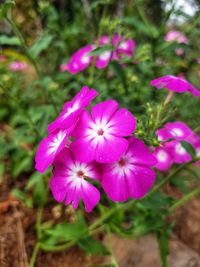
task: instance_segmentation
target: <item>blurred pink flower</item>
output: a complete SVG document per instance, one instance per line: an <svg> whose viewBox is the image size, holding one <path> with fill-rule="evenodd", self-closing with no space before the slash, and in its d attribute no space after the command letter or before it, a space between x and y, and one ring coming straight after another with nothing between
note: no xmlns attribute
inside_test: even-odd
<svg viewBox="0 0 200 267"><path fill-rule="evenodd" d="M4 55L0 55L0 62L4 62L6 60L6 56Z"/></svg>
<svg viewBox="0 0 200 267"><path fill-rule="evenodd" d="M170 42L174 42L188 44L188 38L182 33L178 31L172 30L170 31L166 34L164 39L166 40L164 41Z"/></svg>
<svg viewBox="0 0 200 267"><path fill-rule="evenodd" d="M181 56L185 53L184 49L182 48L176 48L175 51L176 55Z"/></svg>
<svg viewBox="0 0 200 267"><path fill-rule="evenodd" d="M29 65L25 63L20 61L15 61L11 62L8 66L8 67L11 71L16 72L25 70L28 66Z"/></svg>
<svg viewBox="0 0 200 267"><path fill-rule="evenodd" d="M182 78L171 75L167 75L155 79L150 82L150 84L158 89L160 89L164 88L164 87L170 91L179 92L177 93L189 92L195 96L195 97L199 97L200 95L200 91L193 86L186 80Z"/></svg>

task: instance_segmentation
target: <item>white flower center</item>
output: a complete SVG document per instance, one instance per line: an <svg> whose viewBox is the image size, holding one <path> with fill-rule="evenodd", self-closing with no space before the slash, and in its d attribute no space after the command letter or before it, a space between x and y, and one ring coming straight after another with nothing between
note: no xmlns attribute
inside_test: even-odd
<svg viewBox="0 0 200 267"><path fill-rule="evenodd" d="M113 164L113 175L117 175L122 176L129 175L132 170L134 170L134 160L132 154L128 153L127 154L121 157L119 161Z"/></svg>
<svg viewBox="0 0 200 267"><path fill-rule="evenodd" d="M85 55L81 58L81 62L84 64L86 64L90 62L90 56L86 55Z"/></svg>
<svg viewBox="0 0 200 267"><path fill-rule="evenodd" d="M176 153L182 155L186 154L187 153L183 146L181 144L177 144L175 148Z"/></svg>
<svg viewBox="0 0 200 267"><path fill-rule="evenodd" d="M159 162L166 162L168 158L168 154L163 150L159 150L158 155L157 153L157 158Z"/></svg>
<svg viewBox="0 0 200 267"><path fill-rule="evenodd" d="M62 116L63 120L70 115L70 114L79 109L79 107L80 107L78 102L75 102L72 106L67 109L66 113Z"/></svg>
<svg viewBox="0 0 200 267"><path fill-rule="evenodd" d="M94 176L92 174L92 172L90 166L89 166L85 163L83 163L75 161L73 165L69 166L69 170L70 169L67 174L68 178L67 177L67 182L71 184L69 185L72 187L76 187L80 188L81 185L85 184L85 178Z"/></svg>
<svg viewBox="0 0 200 267"><path fill-rule="evenodd" d="M49 156L50 154L54 154L55 153L62 142L66 135L67 134L63 131L60 131L53 139L51 143L49 144L48 151Z"/></svg>
<svg viewBox="0 0 200 267"><path fill-rule="evenodd" d="M128 44L126 42L122 42L119 46L119 48L126 49L128 48Z"/></svg>
<svg viewBox="0 0 200 267"><path fill-rule="evenodd" d="M184 134L182 130L178 128L174 128L172 131L173 136L175 136L180 137L184 135L182 134Z"/></svg>
<svg viewBox="0 0 200 267"><path fill-rule="evenodd" d="M93 143L95 145L96 145L105 141L105 139L107 139L111 138L110 132L111 128L111 123L104 119L100 120L101 119L97 119L96 121L91 123L89 126L89 128L86 133L87 139Z"/></svg>
<svg viewBox="0 0 200 267"><path fill-rule="evenodd" d="M111 52L109 51L105 51L99 56L100 60L108 60L110 58L111 54Z"/></svg>

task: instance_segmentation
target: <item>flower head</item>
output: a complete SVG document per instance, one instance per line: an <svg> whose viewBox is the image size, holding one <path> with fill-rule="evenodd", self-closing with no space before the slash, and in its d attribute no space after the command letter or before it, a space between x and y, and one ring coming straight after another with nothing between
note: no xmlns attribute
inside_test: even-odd
<svg viewBox="0 0 200 267"><path fill-rule="evenodd" d="M83 109L90 105L91 101L98 95L97 91L93 89L89 89L87 86L83 86L81 90L72 100L73 101L69 101L64 104L63 109L57 118L53 122L48 125L48 132L50 133L56 130L57 129L65 129L69 127L75 122L77 121Z"/></svg>
<svg viewBox="0 0 200 267"><path fill-rule="evenodd" d="M200 91L190 84L189 82L182 78L173 76L171 75L167 75L158 78L151 81L151 85L157 88L157 89L161 89L165 87L170 91L179 92L177 93L189 92L195 96L195 97L199 97L200 95Z"/></svg>
<svg viewBox="0 0 200 267"><path fill-rule="evenodd" d="M108 195L112 201L122 202L128 200L129 197L135 199L142 198L150 189L154 183L155 179L155 173L150 167L156 165L156 160L154 156L150 152L143 142L138 139L134 138L129 138L129 145L127 149L117 162L110 164L104 164L103 167L102 186L104 190Z"/></svg>
<svg viewBox="0 0 200 267"><path fill-rule="evenodd" d="M159 129L157 131L158 139L161 140L166 140L172 138L176 140L184 140L189 137L192 133L192 131L185 123L180 121L175 121L177 122L170 122L165 124L164 127L165 128Z"/></svg>
<svg viewBox="0 0 200 267"><path fill-rule="evenodd" d="M174 141L167 142L165 145L170 152L173 157L173 159L174 163L181 164L191 160L192 159L190 155L182 145L180 142L173 140Z"/></svg>
<svg viewBox="0 0 200 267"><path fill-rule="evenodd" d="M160 146L156 148L153 154L157 160L157 164L155 166L158 170L163 171L165 171L169 169L173 163L173 157L170 153L168 149L163 145L164 146Z"/></svg>
<svg viewBox="0 0 200 267"><path fill-rule="evenodd" d="M91 51L94 50L95 46L90 44L91 45L87 45L81 48L76 52L73 54L69 62L61 65L61 71L67 71L71 73L72 74L76 74L82 71L87 68L90 64L93 58L90 54Z"/></svg>
<svg viewBox="0 0 200 267"><path fill-rule="evenodd" d="M92 107L90 116L89 111L83 111L82 115L74 131L73 136L78 138L72 142L71 147L72 151L77 159L84 162L89 162L93 160L102 163L109 163L117 161L120 157L126 150L128 145L128 141L123 137L131 135L135 129L136 125L136 120L134 116L125 108L119 109L118 103L113 100L108 100Z"/></svg>
<svg viewBox="0 0 200 267"><path fill-rule="evenodd" d="M85 163L80 162L76 159L73 156L69 149L65 148L56 158L54 165L53 176L50 182L50 186L52 193L54 197L59 203L64 201L66 205L72 203L73 208L77 208L80 200L82 200L85 206L86 211L91 212L93 208L97 205L100 199L100 194L96 187L89 183L88 178L98 180L100 179L100 173L98 165L95 162Z"/></svg>
<svg viewBox="0 0 200 267"><path fill-rule="evenodd" d="M16 72L25 70L28 66L26 63L19 61L14 61L10 63L8 67L11 71Z"/></svg>
<svg viewBox="0 0 200 267"><path fill-rule="evenodd" d="M168 32L165 37L165 41L170 42L174 42L188 44L188 38L182 33L178 31L172 30Z"/></svg>

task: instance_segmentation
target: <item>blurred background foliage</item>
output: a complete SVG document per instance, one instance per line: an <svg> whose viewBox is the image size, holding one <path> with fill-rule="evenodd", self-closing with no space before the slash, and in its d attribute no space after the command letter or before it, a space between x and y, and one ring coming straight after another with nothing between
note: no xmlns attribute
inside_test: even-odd
<svg viewBox="0 0 200 267"><path fill-rule="evenodd" d="M99 91L98 101L113 98L120 102L122 106L129 108L137 118L139 130L143 123L153 119L159 103L163 102L167 92L163 90L159 91L150 86L150 81L159 76L167 74L182 75L195 86L200 89L199 76L199 65L196 60L200 55L200 0L191 1L191 5L195 7L195 13L190 15L179 9L175 8L176 1L148 0L91 0L58 0L30 0L18 1L0 1L0 52L6 59L0 62L0 145L0 184L2 184L5 176L9 177L7 182L11 191L29 207L42 206L52 199L47 185L50 177L50 170L43 175L34 172L34 156L39 140L46 135L47 124L55 118L65 101L71 99L80 89L84 85L91 86ZM66 72L60 72L60 65L68 61L71 55L82 46L94 42L100 35L107 35L111 36L115 33L136 40L137 45L133 58L127 60L125 68L115 62L110 63L106 70L99 70L92 66L77 75L72 75ZM160 193L149 202L135 203L134 212L129 214L119 213L110 221L112 230L125 236L156 232L158 236L162 236L165 215L158 210L172 202L170 198ZM185 121L193 130L199 126L200 108L200 100L186 94L176 94L166 117L170 120L176 119ZM53 233L50 226L44 229L43 246L54 245L67 229L65 223L58 226ZM185 34L189 40L189 44L168 43L164 41L164 36L171 29L176 29ZM15 60L19 60L28 64L28 68L21 72L13 72L8 69L8 64ZM121 227L124 221L131 221L134 216L134 227L128 230ZM183 191L188 189L184 185L185 181L177 178L177 183ZM184 48L184 54L180 56L175 55L175 48ZM7 12L9 19L5 18L5 13L2 7L7 2L9 8ZM86 241L82 239L79 245L87 249ZM168 231L171 225L167 225L164 237L166 241ZM82 225L84 224L81 219L76 221ZM97 245L97 249L102 253L102 248ZM69 241L78 238L70 236Z"/></svg>

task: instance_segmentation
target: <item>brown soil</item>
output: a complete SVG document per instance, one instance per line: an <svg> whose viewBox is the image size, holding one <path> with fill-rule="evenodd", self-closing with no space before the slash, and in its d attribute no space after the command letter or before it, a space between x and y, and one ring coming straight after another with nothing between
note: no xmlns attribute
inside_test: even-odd
<svg viewBox="0 0 200 267"><path fill-rule="evenodd" d="M34 225L35 221L35 211L25 208L24 205L3 190L0 201L0 267L28 267L28 263L35 243ZM200 203L200 198L196 198L183 207L179 208L172 219L176 219L176 225L174 229L174 234L170 241L170 255L169 257L170 267L200 267L200 215L199 211ZM120 267L161 267L160 263L158 247L155 237L150 235L136 240L128 240L113 236L113 248ZM37 262L36 267L91 267L99 264L103 262L109 263L111 258L103 258L96 256L90 256L86 255L77 247L70 248L70 250L58 253L48 253L40 252L37 258ZM44 213L45 220L54 216L52 210L46 209ZM169 194L178 196L179 194L170 189ZM1 189L7 189L2 184Z"/></svg>

